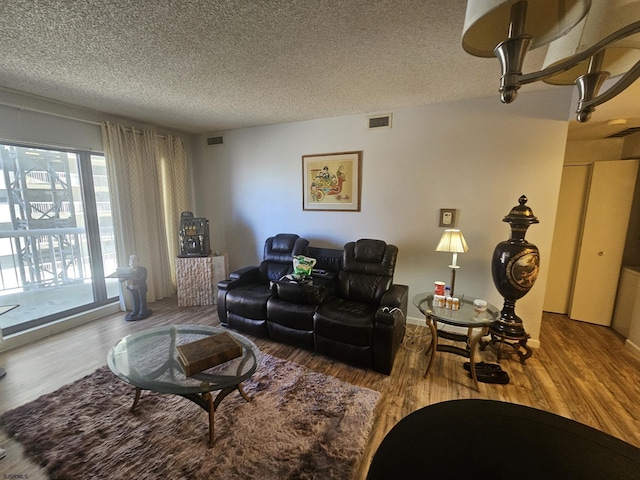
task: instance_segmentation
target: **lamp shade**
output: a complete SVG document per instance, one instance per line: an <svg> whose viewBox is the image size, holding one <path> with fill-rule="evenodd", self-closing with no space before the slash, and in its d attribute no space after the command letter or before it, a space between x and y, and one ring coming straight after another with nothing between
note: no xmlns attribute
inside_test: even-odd
<svg viewBox="0 0 640 480"><path fill-rule="evenodd" d="M468 0L462 39L462 45L465 51L473 55L481 57L495 57L494 48L509 37L511 9L519 0ZM527 6L522 33L533 37L532 49L545 45L564 35L584 17L589 9L590 0L526 0Z"/></svg>
<svg viewBox="0 0 640 480"><path fill-rule="evenodd" d="M640 0L594 0L591 9L585 18L568 34L550 44L543 64L543 68L549 67L585 50L601 40L633 22L640 20ZM621 39L607 47L598 70L608 72L611 78L625 73L640 60L640 35L636 34ZM576 78L587 73L589 64L588 58L574 67L543 80L548 83L559 85L571 85L575 83Z"/></svg>
<svg viewBox="0 0 640 480"><path fill-rule="evenodd" d="M446 229L443 234L435 250L441 252L464 253L467 252L469 248L467 243L462 233L459 229Z"/></svg>

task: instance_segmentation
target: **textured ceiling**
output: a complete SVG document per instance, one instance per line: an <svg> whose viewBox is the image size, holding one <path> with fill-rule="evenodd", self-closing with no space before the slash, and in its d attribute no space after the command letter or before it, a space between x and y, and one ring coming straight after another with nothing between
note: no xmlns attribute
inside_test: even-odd
<svg viewBox="0 0 640 480"><path fill-rule="evenodd" d="M402 107L489 96L497 96L499 69L496 59L478 59L463 52L460 41L466 5L464 0L125 0L2 0L0 7L0 87L190 133L208 133L237 128L363 113L379 113ZM541 56L534 51L530 61L539 63ZM540 85L523 87L523 91L544 88Z"/></svg>

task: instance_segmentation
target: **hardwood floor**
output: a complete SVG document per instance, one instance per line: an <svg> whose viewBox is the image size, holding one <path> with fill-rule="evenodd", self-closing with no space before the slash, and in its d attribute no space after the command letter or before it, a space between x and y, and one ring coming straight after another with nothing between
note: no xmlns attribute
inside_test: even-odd
<svg viewBox="0 0 640 480"><path fill-rule="evenodd" d="M482 398L518 403L546 410L587 424L640 447L640 360L624 348L624 339L609 328L572 321L563 315L545 314L542 322L541 345L523 367L509 348L502 360L502 367L509 372L511 380L508 385L480 384L480 392L473 390L471 381L462 367L464 358L439 351L428 378L423 378L426 361L425 355L400 348L391 376L387 376L368 370L359 369L310 352L262 339L254 339L263 352L302 364L316 371L337 377L348 382L380 391L382 396L376 410L376 418L368 447L356 478L364 479L372 457L386 433L403 417L424 406L451 399ZM127 334L154 326L175 323L220 324L214 307L178 307L175 297L150 304L155 314L141 322L125 322L122 313L110 316L16 349L0 353L0 364L9 372L0 382L0 413L24 404L94 371L106 363L107 352L114 343ZM0 446L8 451L6 458L0 461L0 475L27 475L31 479L47 479L43 471L23 456L20 446L3 432L0 436ZM495 361L495 353L488 349L480 354L480 360ZM517 447L518 439L511 439L511 448Z"/></svg>

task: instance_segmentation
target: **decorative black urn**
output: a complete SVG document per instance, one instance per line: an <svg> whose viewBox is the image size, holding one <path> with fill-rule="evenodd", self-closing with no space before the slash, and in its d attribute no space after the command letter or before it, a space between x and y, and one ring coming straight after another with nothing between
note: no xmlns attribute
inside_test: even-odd
<svg viewBox="0 0 640 480"><path fill-rule="evenodd" d="M515 302L527 294L534 284L537 278L539 270L539 251L537 247L525 240L526 231L531 224L539 223L532 210L526 205L527 197L523 195L519 199L519 205L512 208L508 215L503 218L503 222L508 222L511 227L511 238L498 244L495 248L492 259L492 275L495 286L504 299L504 305L498 322L491 327L491 331L504 336L516 338L528 336L524 329L522 321L515 313Z"/></svg>

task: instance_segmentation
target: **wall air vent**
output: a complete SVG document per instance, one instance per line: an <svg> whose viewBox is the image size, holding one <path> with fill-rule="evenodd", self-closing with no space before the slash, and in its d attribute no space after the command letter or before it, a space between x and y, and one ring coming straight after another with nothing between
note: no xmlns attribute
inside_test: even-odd
<svg viewBox="0 0 640 480"><path fill-rule="evenodd" d="M383 115L379 115L368 118L368 128L371 129L387 128L391 128L391 124L392 116L391 114L387 114Z"/></svg>
<svg viewBox="0 0 640 480"><path fill-rule="evenodd" d="M207 147L208 146L210 146L223 144L223 136L216 136L212 137L208 137L206 140Z"/></svg>
<svg viewBox="0 0 640 480"><path fill-rule="evenodd" d="M640 132L640 127L631 127L624 130L620 131L608 136L608 137L605 138L619 138L634 134Z"/></svg>

